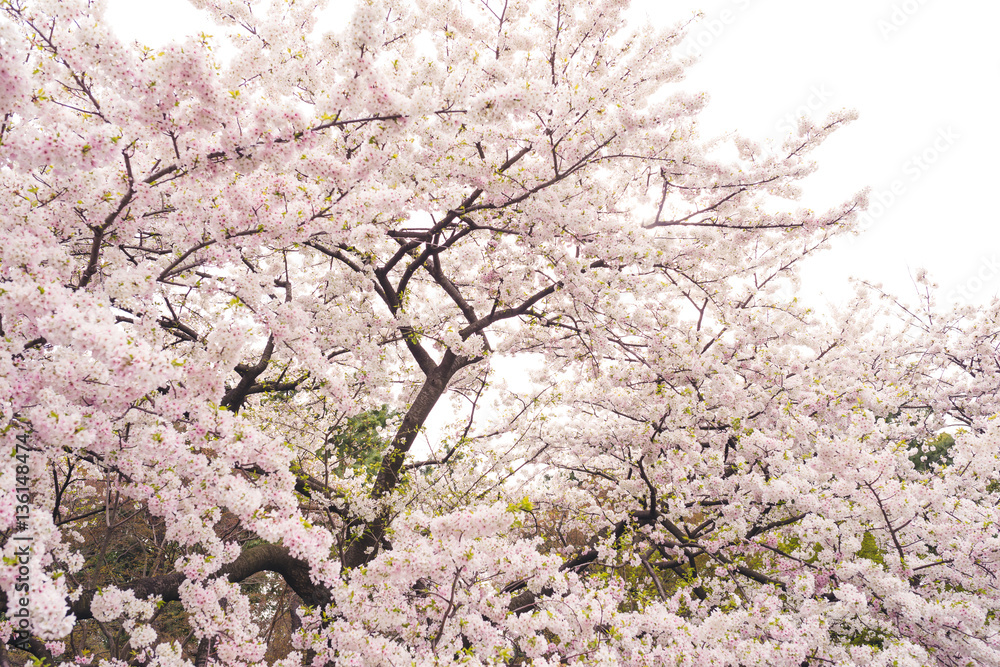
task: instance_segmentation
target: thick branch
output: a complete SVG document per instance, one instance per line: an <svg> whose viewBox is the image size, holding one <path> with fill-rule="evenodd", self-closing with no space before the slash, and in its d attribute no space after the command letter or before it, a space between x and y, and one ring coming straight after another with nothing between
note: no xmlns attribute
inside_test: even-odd
<svg viewBox="0 0 1000 667"><path fill-rule="evenodd" d="M398 485L405 457L437 402L446 390L451 379L458 370L468 363L466 359L457 356L450 350L446 350L442 360L429 374L398 429L387 452L383 458L371 494L372 498L379 499L392 492ZM351 568L365 564L374 558L388 526L389 517L383 513L366 525L362 534L353 541L345 552L343 560L344 567Z"/></svg>
<svg viewBox="0 0 1000 667"><path fill-rule="evenodd" d="M462 329L459 333L464 340L498 321L515 317L528 313L535 304L552 294L562 287L562 283L560 282L549 286L537 292L515 308L509 308L498 310L470 325Z"/></svg>
<svg viewBox="0 0 1000 667"><path fill-rule="evenodd" d="M222 569L220 574L233 583L239 583L262 571L269 571L280 575L307 606L325 606L332 600L329 591L310 580L308 564L289 555L286 548L272 544L265 544L250 549L243 553L232 563ZM179 588L186 578L180 571L164 575L138 579L119 587L125 590L132 590L140 600L156 595L166 602L180 601ZM93 619L91 606L98 589L86 589L75 602L70 603L70 610L77 620ZM28 640L26 649L37 657L47 660L51 664L51 655L42 642L32 636ZM0 589L0 609L6 609L8 602L6 593Z"/></svg>
<svg viewBox="0 0 1000 667"><path fill-rule="evenodd" d="M238 583L261 571L270 571L282 576L290 588L303 599L304 604L315 606L327 604L330 600L329 592L312 582L309 576L309 566L304 562L290 556L286 548L272 544L265 544L250 549L243 553L232 563L222 569L220 574L233 583ZM164 602L180 601L179 588L186 578L182 572L174 572L166 575L137 579L120 587L125 590L132 590L141 599L159 595ZM97 589L87 589L71 607L71 611L78 620L93 618L91 607Z"/></svg>
<svg viewBox="0 0 1000 667"><path fill-rule="evenodd" d="M129 179L129 186L127 191L122 197L116 209L105 217L103 224L89 226L94 235L87 266L82 275L78 287L85 288L96 273L99 266L100 252L105 233L131 201L134 195L132 184L131 164L127 152L124 156Z"/></svg>
<svg viewBox="0 0 1000 667"><path fill-rule="evenodd" d="M221 401L220 405L236 413L243 405L255 384L258 377L265 371L270 360L274 349L274 338L272 334L269 338L261 357L257 364L251 367L243 367L240 371L242 376L240 382L232 389L227 392Z"/></svg>

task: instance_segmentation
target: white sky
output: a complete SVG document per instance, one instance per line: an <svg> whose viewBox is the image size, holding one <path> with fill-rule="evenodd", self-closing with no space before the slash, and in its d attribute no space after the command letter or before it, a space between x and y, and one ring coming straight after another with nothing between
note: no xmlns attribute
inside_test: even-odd
<svg viewBox="0 0 1000 667"><path fill-rule="evenodd" d="M845 107L858 109L861 119L831 137L814 156L821 169L806 181L803 203L816 210L841 200L866 184L890 204L880 211L873 198L871 226L865 235L840 244L807 266L802 286L807 302L819 292L836 301L850 295L849 274L881 282L896 294L914 295L910 274L922 265L941 286L945 301L958 300L964 290L971 302L987 302L1000 288L1000 232L997 212L987 209L990 195L997 189L995 160L1000 139L996 126L1000 59L995 32L1000 16L1000 3L968 0L841 0L835 3L800 0L678 0L661 4L649 16L655 20L701 8L706 16L691 32L688 45L704 46L702 60L690 72L687 84L708 91L712 97L702 128L709 132L735 129L754 138L785 136L793 115L807 112L821 120L829 111ZM916 164L924 153L933 164Z"/></svg>
<svg viewBox="0 0 1000 667"><path fill-rule="evenodd" d="M708 92L712 98L701 124L706 136L736 130L753 139L782 138L793 128L796 116L807 113L820 120L830 111L846 107L858 109L861 119L833 136L814 155L821 169L806 181L802 204L818 211L846 199L864 186L873 187L871 227L862 237L841 242L805 267L802 296L807 303L844 300L852 293L847 277L853 275L884 283L892 293L913 296L910 274L924 266L941 286L945 302L965 299L982 304L1000 291L1000 214L988 208L1000 175L993 158L1000 153L1000 132L996 127L1000 60L996 28L1000 23L1000 3L975 0L866 0L644 0L635 4L635 16L669 24L701 10L705 16L692 27L685 48L702 52L701 61L691 69L685 87ZM119 34L155 47L177 35L206 29L204 17L183 0L109 0L108 15ZM351 2L332 0L331 7L340 14Z"/></svg>

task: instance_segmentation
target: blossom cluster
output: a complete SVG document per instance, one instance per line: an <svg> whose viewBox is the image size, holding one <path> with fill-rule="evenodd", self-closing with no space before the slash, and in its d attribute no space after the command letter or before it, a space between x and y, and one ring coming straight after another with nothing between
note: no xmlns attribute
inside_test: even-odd
<svg viewBox="0 0 1000 667"><path fill-rule="evenodd" d="M869 285L846 312L820 316L791 296L797 265L851 228L868 199L863 191L824 212L798 202L813 150L856 115L846 110L818 126L805 121L781 147L737 136L706 142L696 124L707 98L681 88L683 29L630 29L623 0L367 0L340 31L320 33L322 1L200 0L195 4L223 27L156 50L118 40L99 1L27 0L0 3L0 436L30 453L30 463L0 460L0 588L11 614L25 597L37 658L121 667L137 659L150 667L343 664L848 665L999 664L1000 384L996 370L1000 309L941 308L928 284L922 304L904 308ZM30 583L21 583L15 534L31 535Z"/></svg>

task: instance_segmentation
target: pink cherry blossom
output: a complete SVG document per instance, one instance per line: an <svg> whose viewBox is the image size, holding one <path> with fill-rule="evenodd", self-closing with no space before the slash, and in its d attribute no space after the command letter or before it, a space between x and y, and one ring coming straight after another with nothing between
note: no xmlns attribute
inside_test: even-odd
<svg viewBox="0 0 1000 667"><path fill-rule="evenodd" d="M793 296L798 265L851 227L868 200L864 191L823 213L799 203L799 181L815 169L809 153L857 115L845 110L819 123L805 122L779 147L736 135L708 141L697 133L705 95L683 88L682 27L659 32L625 23L622 0L363 1L343 30L322 35L316 26L325 1L198 0L217 26L156 51L116 39L100 1L19 0L0 4L0 433L9 456L0 460L0 586L9 650L29 648L37 658L111 667L212 665L659 665L1000 665L1000 508L997 341L1000 306L947 310L921 274L921 302L907 305L865 283L847 311L820 315ZM76 640L83 631L118 637L94 657Z"/></svg>

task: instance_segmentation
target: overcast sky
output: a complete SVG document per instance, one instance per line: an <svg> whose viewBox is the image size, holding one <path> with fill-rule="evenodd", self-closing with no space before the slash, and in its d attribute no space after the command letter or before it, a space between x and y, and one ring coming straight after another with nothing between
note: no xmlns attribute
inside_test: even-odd
<svg viewBox="0 0 1000 667"><path fill-rule="evenodd" d="M732 130L758 140L784 138L802 113L821 119L830 111L847 107L859 110L860 120L832 136L814 156L821 168L806 181L802 205L819 210L846 199L866 185L874 188L866 234L840 243L805 268L802 295L808 301L842 301L852 293L847 278L852 275L878 281L897 294L914 295L910 275L923 266L941 286L943 300L985 302L1000 292L1000 217L993 207L999 172L994 156L1000 155L998 99L1000 3L975 0L841 0L835 3L812 0L657 0L635 3L635 19L664 24L687 18L700 9L704 16L692 26L683 50L701 55L684 86L710 93L711 101L702 121L703 133L710 136ZM135 38L153 47L175 35L202 30L203 16L183 0L110 0L109 16L122 37ZM342 16L345 2L332 2Z"/></svg>

